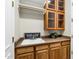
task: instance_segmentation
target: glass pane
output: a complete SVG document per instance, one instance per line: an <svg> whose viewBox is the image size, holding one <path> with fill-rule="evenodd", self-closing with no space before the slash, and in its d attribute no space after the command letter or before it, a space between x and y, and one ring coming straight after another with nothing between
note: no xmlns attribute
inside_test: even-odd
<svg viewBox="0 0 79 59"><path fill-rule="evenodd" d="M64 2L59 1L58 4L58 10L64 10Z"/></svg>
<svg viewBox="0 0 79 59"><path fill-rule="evenodd" d="M55 0L48 0L48 8L52 8L55 9Z"/></svg>
<svg viewBox="0 0 79 59"><path fill-rule="evenodd" d="M63 7L64 6L64 2L59 2L59 4L58 5Z"/></svg>
<svg viewBox="0 0 79 59"><path fill-rule="evenodd" d="M62 7L58 7L58 10L64 10L64 8Z"/></svg>
<svg viewBox="0 0 79 59"><path fill-rule="evenodd" d="M54 21L55 23L55 20L49 19L48 20L48 28L54 28L55 26Z"/></svg>
<svg viewBox="0 0 79 59"><path fill-rule="evenodd" d="M64 15L60 14L58 14L58 19L64 19Z"/></svg>
<svg viewBox="0 0 79 59"><path fill-rule="evenodd" d="M54 6L50 4L49 3L48 8L52 8L55 9L55 6Z"/></svg>
<svg viewBox="0 0 79 59"><path fill-rule="evenodd" d="M55 16L55 14L50 12L48 14L48 18L54 18Z"/></svg>
<svg viewBox="0 0 79 59"><path fill-rule="evenodd" d="M58 28L64 28L64 20L58 20Z"/></svg>

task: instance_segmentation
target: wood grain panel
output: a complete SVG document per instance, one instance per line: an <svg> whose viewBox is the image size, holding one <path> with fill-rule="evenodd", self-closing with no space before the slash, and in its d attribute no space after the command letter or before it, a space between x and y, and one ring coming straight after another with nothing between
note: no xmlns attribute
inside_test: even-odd
<svg viewBox="0 0 79 59"><path fill-rule="evenodd" d="M68 45L64 46L63 46L61 50L61 55L62 53L61 57L62 55L62 59L70 59L70 46Z"/></svg>
<svg viewBox="0 0 79 59"><path fill-rule="evenodd" d="M70 43L70 41L64 41L63 40L62 45L69 45Z"/></svg>
<svg viewBox="0 0 79 59"><path fill-rule="evenodd" d="M58 47L50 49L50 59L61 59L61 51L60 47Z"/></svg>
<svg viewBox="0 0 79 59"><path fill-rule="evenodd" d="M16 59L34 59L34 53L25 53L27 54L22 54L17 56Z"/></svg>
<svg viewBox="0 0 79 59"><path fill-rule="evenodd" d="M38 45L40 46L36 46L36 50L48 49L48 45Z"/></svg>
<svg viewBox="0 0 79 59"><path fill-rule="evenodd" d="M48 55L48 50L40 50L42 51L37 51L36 54L36 59L48 59L49 58Z"/></svg>
<svg viewBox="0 0 79 59"><path fill-rule="evenodd" d="M50 48L54 47L58 47L62 45L61 44L59 41L58 43L54 43L50 44Z"/></svg>
<svg viewBox="0 0 79 59"><path fill-rule="evenodd" d="M34 51L33 47L28 47L26 48L25 46L24 48L20 48L16 49L16 54L20 54L28 52L30 52Z"/></svg>

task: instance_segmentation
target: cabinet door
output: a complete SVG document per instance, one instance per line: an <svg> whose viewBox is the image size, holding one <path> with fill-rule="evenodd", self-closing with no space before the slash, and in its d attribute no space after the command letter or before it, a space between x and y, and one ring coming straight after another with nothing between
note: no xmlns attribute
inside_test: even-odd
<svg viewBox="0 0 79 59"><path fill-rule="evenodd" d="M56 0L46 0L46 8L52 10L56 10Z"/></svg>
<svg viewBox="0 0 79 59"><path fill-rule="evenodd" d="M34 54L32 53L27 53L25 54L17 55L16 59L34 59Z"/></svg>
<svg viewBox="0 0 79 59"><path fill-rule="evenodd" d="M37 51L36 54L36 59L48 59L48 50L40 50L42 51Z"/></svg>
<svg viewBox="0 0 79 59"><path fill-rule="evenodd" d="M62 53L61 57L62 55L62 59L70 59L70 45L66 45L68 46L63 46L61 50L61 55Z"/></svg>
<svg viewBox="0 0 79 59"><path fill-rule="evenodd" d="M48 10L47 12L46 23L47 21L46 25L47 23L47 29L50 30L57 28L56 27L55 22L56 22L55 18L56 20L55 16L56 16L55 12L51 11Z"/></svg>
<svg viewBox="0 0 79 59"><path fill-rule="evenodd" d="M57 29L61 29L64 30L64 13L58 12L57 15Z"/></svg>
<svg viewBox="0 0 79 59"><path fill-rule="evenodd" d="M65 2L64 0L57 0L57 10L63 12L64 12Z"/></svg>
<svg viewBox="0 0 79 59"><path fill-rule="evenodd" d="M57 48L51 48L50 51L50 59L61 59L61 52L60 47L55 47Z"/></svg>

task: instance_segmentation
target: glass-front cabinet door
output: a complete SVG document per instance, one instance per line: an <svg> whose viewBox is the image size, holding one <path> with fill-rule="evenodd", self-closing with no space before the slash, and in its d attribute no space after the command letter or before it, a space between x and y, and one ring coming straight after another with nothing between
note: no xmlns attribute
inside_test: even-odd
<svg viewBox="0 0 79 59"><path fill-rule="evenodd" d="M55 21L56 17L55 19L56 15L55 12L51 11L47 11L47 22L48 26L47 24L47 29L56 29L56 24L55 26L56 19Z"/></svg>
<svg viewBox="0 0 79 59"><path fill-rule="evenodd" d="M64 12L65 3L64 0L57 0L57 10L63 12Z"/></svg>
<svg viewBox="0 0 79 59"><path fill-rule="evenodd" d="M64 13L62 13L58 12L57 15L57 29L61 29L64 30L64 21L65 17L64 19Z"/></svg>
<svg viewBox="0 0 79 59"><path fill-rule="evenodd" d="M52 10L56 10L56 0L46 0L46 8Z"/></svg>

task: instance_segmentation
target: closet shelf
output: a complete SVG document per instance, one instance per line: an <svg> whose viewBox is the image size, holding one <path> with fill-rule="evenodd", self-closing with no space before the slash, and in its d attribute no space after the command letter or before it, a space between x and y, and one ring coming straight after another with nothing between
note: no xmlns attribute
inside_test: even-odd
<svg viewBox="0 0 79 59"><path fill-rule="evenodd" d="M30 5L19 3L19 7L22 8L26 8L31 9L37 11L44 12L45 10L45 9L38 7Z"/></svg>

